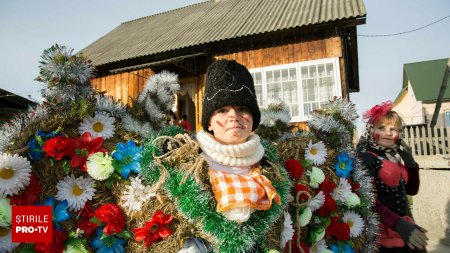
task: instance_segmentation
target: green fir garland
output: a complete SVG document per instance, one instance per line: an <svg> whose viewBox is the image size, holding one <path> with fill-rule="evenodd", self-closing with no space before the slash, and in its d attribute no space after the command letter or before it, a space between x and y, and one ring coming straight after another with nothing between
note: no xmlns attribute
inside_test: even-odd
<svg viewBox="0 0 450 253"><path fill-rule="evenodd" d="M163 189L166 191L184 217L191 221L199 221L202 225L202 230L218 240L212 243L217 252L224 253L246 252L257 247L261 250L261 245L270 229L273 224L279 219L288 203L290 188L290 183L286 170L280 166L280 171L281 179L272 179L272 183L280 197L281 201L281 205L274 203L270 209L266 211L257 211L253 213L248 221L243 223L239 223L228 220L222 215L215 210L216 204L214 197L210 192L204 190L194 179L191 174L183 184L181 184L184 175L183 171L165 164L164 166L168 173ZM148 182L157 182L161 173L154 167L151 153L157 150L150 140L145 144L144 151L144 165L141 173ZM272 147L268 160L275 161L275 151Z"/></svg>

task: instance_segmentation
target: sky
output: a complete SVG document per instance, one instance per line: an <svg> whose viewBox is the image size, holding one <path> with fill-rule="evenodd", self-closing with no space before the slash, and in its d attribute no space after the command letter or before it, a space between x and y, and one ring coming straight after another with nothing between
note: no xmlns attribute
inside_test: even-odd
<svg viewBox="0 0 450 253"><path fill-rule="evenodd" d="M39 75L38 63L43 51L56 43L73 48L75 52L79 51L118 26L123 22L204 1L198 0L84 0L71 1L50 0L0 0L0 88L37 101L41 101L40 93L41 83L33 80ZM364 35L385 35L406 32L425 26L450 15L450 0L364 0L367 13L366 24L358 26L358 44L360 92L350 94L350 99L354 103L359 114L373 106L387 100L394 100L402 88L403 76L403 64L445 58L450 57L450 17L420 30L395 36L384 36L368 37ZM362 128L361 120L358 120L358 129Z"/></svg>

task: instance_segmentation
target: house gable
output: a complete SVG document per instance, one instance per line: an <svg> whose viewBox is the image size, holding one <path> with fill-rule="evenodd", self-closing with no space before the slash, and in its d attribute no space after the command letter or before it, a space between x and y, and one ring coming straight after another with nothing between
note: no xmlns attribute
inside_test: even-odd
<svg viewBox="0 0 450 253"><path fill-rule="evenodd" d="M433 103L437 100L447 66L448 58L414 63L404 64L404 77L403 84L404 88L409 82L414 92L415 96L417 100L429 103ZM450 101L450 89L447 88L443 98L444 101ZM447 83L448 88L450 85L450 79Z"/></svg>

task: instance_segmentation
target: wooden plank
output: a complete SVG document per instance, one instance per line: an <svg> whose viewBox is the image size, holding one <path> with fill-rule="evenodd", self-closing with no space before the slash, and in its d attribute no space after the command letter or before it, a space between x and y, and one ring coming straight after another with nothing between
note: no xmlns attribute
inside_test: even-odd
<svg viewBox="0 0 450 253"><path fill-rule="evenodd" d="M114 86L113 82L114 80L112 75L109 75L105 77L106 89L106 94L110 96L113 96L113 92L112 91L114 90L112 90Z"/></svg>
<svg viewBox="0 0 450 253"><path fill-rule="evenodd" d="M325 41L323 40L316 40L318 41L314 41L315 47L316 56L317 58L315 59L320 59L328 57L327 56L326 52L326 48Z"/></svg>
<svg viewBox="0 0 450 253"><path fill-rule="evenodd" d="M137 97L139 92L138 87L138 79L141 78L136 75L136 71L132 71L130 75L130 81L129 79L130 84L129 89L130 87L130 93L133 99L136 100Z"/></svg>
<svg viewBox="0 0 450 253"><path fill-rule="evenodd" d="M435 155L442 154L442 150L440 149L439 140L440 138L438 132L439 132L437 127L435 127L434 130L434 136L433 141L434 139L434 145L436 149L436 151Z"/></svg>
<svg viewBox="0 0 450 253"><path fill-rule="evenodd" d="M445 128L442 126L439 128L441 132L441 138L440 136L439 140L441 144L441 148L442 152L443 155L447 155L447 151L445 143Z"/></svg>
<svg viewBox="0 0 450 253"><path fill-rule="evenodd" d="M272 48L273 51L275 62L273 65L279 65L284 64L283 55L283 51L281 46L277 46Z"/></svg>
<svg viewBox="0 0 450 253"><path fill-rule="evenodd" d="M430 148L430 155L436 155L437 153L435 142L434 130L427 126L428 137Z"/></svg>
<svg viewBox="0 0 450 253"><path fill-rule="evenodd" d="M249 57L249 52L247 51L243 51L241 52L242 56L242 64L248 68L250 68L249 65L250 64Z"/></svg>
<svg viewBox="0 0 450 253"><path fill-rule="evenodd" d="M302 61L302 48L300 40L299 42L298 42L294 44L293 43L294 54L294 58L295 62L299 62Z"/></svg>
<svg viewBox="0 0 450 253"><path fill-rule="evenodd" d="M286 44L282 46L283 61L285 64L292 63L294 62L290 61L289 53L290 47L289 49L289 44Z"/></svg>
<svg viewBox="0 0 450 253"><path fill-rule="evenodd" d="M101 91L104 92L107 90L106 85L106 77L103 77L99 80L101 80Z"/></svg>
<svg viewBox="0 0 450 253"><path fill-rule="evenodd" d="M450 128L448 127L445 128L447 134L445 136L445 154L449 155L450 153Z"/></svg>
<svg viewBox="0 0 450 253"><path fill-rule="evenodd" d="M122 103L125 105L129 103L129 88L128 90L129 84L129 73L125 72L120 75L120 81L121 93Z"/></svg>
<svg viewBox="0 0 450 253"><path fill-rule="evenodd" d="M425 127L421 127L422 139L421 137L422 141L423 146L422 146L424 150L424 155L428 155L428 142L426 134L426 130Z"/></svg>
<svg viewBox="0 0 450 253"><path fill-rule="evenodd" d="M291 43L290 42L287 46L287 58L289 63L293 63L297 61L295 61L294 45Z"/></svg>
<svg viewBox="0 0 450 253"><path fill-rule="evenodd" d="M342 57L341 37L332 37L325 40L326 54L328 58L337 57Z"/></svg>
<svg viewBox="0 0 450 253"><path fill-rule="evenodd" d="M254 50L249 50L247 51L248 59L248 68L255 68L255 61L254 54Z"/></svg>
<svg viewBox="0 0 450 253"><path fill-rule="evenodd" d="M416 148L414 136L411 134L412 130L411 128L407 129L406 130L405 135L406 135L408 139L408 143L412 150L412 154L415 155L416 153Z"/></svg>
<svg viewBox="0 0 450 253"><path fill-rule="evenodd" d="M255 67L258 68L263 67L263 49L259 49L255 51L255 56L254 54L255 60Z"/></svg>
<svg viewBox="0 0 450 253"><path fill-rule="evenodd" d="M120 100L122 99L120 83L121 82L120 75L121 74L115 74L114 77L114 96L116 100Z"/></svg>
<svg viewBox="0 0 450 253"><path fill-rule="evenodd" d="M302 42L300 45L301 55L299 61L307 61L305 60L310 59L308 46L307 43L308 42Z"/></svg>

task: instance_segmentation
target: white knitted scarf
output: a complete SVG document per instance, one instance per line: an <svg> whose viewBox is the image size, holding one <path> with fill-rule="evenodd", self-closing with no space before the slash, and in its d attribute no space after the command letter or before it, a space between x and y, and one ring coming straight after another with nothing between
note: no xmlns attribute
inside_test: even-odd
<svg viewBox="0 0 450 253"><path fill-rule="evenodd" d="M246 142L241 144L232 145L228 145L222 144L216 141L213 136L207 133L203 129L197 133L197 139L203 152L207 155L213 159L218 163L228 166L235 166L237 167L250 166L255 164L261 160L264 154L264 149L260 142L260 137L256 134L251 134Z"/></svg>

